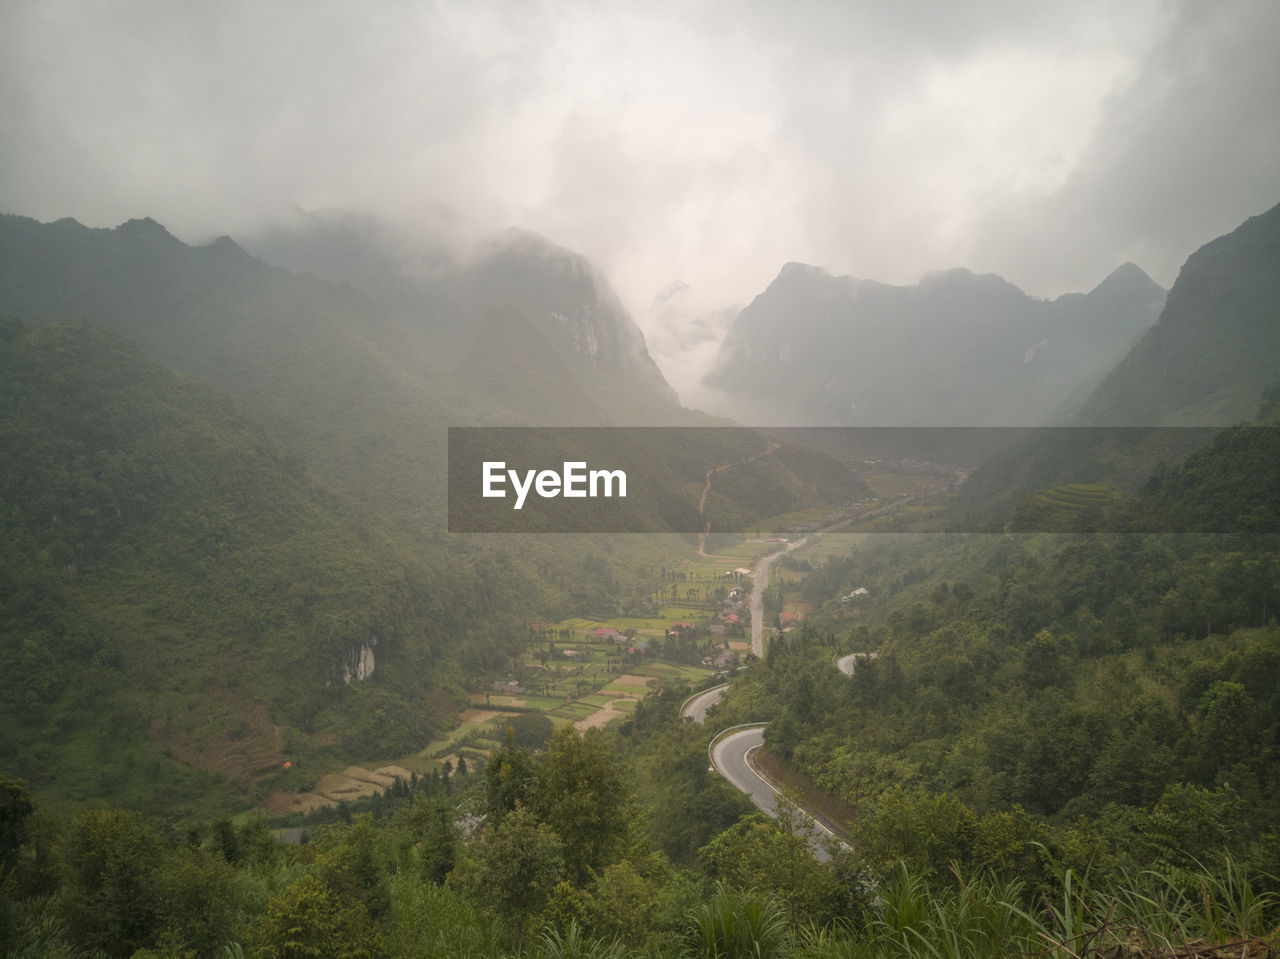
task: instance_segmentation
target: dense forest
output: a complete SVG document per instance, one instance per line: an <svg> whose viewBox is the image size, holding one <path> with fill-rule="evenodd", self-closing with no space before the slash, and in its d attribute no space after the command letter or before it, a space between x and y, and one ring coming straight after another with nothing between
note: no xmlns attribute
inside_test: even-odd
<svg viewBox="0 0 1280 959"><path fill-rule="evenodd" d="M77 800L109 796L158 814L179 815L194 802L243 802L285 759L313 755L322 729L342 729L342 738L326 748L353 755L417 741L456 713L461 677L502 656L539 594L535 583L496 554L469 556L423 550L397 527L320 484L217 391L160 368L118 338L85 324L32 326L9 320L0 331L1 420L6 424L0 547L7 590L0 592L0 709L6 733L0 744L0 762L9 773L33 780L51 795ZM363 647L400 665L372 683L344 683L343 670Z"/></svg>

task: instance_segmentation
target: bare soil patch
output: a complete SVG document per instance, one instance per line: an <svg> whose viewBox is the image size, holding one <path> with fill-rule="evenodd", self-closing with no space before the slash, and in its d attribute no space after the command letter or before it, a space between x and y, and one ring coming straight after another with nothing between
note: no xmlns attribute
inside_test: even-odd
<svg viewBox="0 0 1280 959"><path fill-rule="evenodd" d="M617 700L613 699L609 701L597 711L584 719L575 722L575 727L580 733L589 729L603 727L614 718L623 715L614 707ZM622 698L630 699L634 697L627 696Z"/></svg>
<svg viewBox="0 0 1280 959"><path fill-rule="evenodd" d="M266 705L245 700L238 701L232 696L226 695L233 708L228 711L241 718L235 726L203 734L198 730L186 730L157 718L148 729L150 737L168 750L174 759L204 771L223 776L240 795L245 795L256 781L279 771L286 759L283 732L271 722L269 710Z"/></svg>

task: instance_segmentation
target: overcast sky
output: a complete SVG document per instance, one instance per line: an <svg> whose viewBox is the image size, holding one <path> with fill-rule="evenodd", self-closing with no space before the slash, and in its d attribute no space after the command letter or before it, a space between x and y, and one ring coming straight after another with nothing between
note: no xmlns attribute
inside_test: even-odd
<svg viewBox="0 0 1280 959"><path fill-rule="evenodd" d="M151 215L189 243L241 232L293 208L337 207L451 223L458 233L516 224L590 255L606 272L641 323L656 290L681 278L703 306L749 302L790 259L869 279L908 284L928 270L957 266L1001 274L1036 296L1090 288L1121 262L1132 259L1166 287L1189 252L1280 201L1280 8L1276 0L1111 0L828 2L741 0L366 2L190 0L2 0L0 18L0 209L46 220L69 215L96 227Z"/></svg>

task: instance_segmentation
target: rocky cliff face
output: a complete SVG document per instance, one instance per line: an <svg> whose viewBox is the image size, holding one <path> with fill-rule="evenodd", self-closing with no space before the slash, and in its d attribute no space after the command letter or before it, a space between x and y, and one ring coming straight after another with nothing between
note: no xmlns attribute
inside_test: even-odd
<svg viewBox="0 0 1280 959"><path fill-rule="evenodd" d="M363 645L352 648L348 653L342 665L342 676L344 684L348 685L354 681L363 681L371 677L375 668L375 659L373 649L377 640L372 638Z"/></svg>
<svg viewBox="0 0 1280 959"><path fill-rule="evenodd" d="M478 259L464 270L459 280L471 309L489 313L500 312L521 318L554 347L570 352L599 370L629 377L673 400L675 396L648 352L642 332L622 305L609 283L587 259L536 234L512 229L486 246Z"/></svg>

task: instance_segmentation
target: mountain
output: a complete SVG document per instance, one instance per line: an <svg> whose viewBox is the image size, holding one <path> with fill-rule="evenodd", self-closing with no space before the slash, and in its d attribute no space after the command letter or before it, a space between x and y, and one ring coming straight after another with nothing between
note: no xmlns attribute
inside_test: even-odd
<svg viewBox="0 0 1280 959"><path fill-rule="evenodd" d="M449 396L427 376L417 350L389 313L352 287L268 266L225 237L202 247L187 246L153 220L132 220L112 230L90 229L68 218L48 225L12 215L0 217L0 313L36 323L82 319L127 337L160 363L225 390L286 449L309 462L321 477L366 500L389 503L410 514L432 510L434 493L422 477L443 455L443 437L421 427L443 409Z"/></svg>
<svg viewBox="0 0 1280 959"><path fill-rule="evenodd" d="M8 319L0 325L0 413L5 449L0 471L0 765L50 795L73 800L107 796L169 815L199 796L216 805L280 776L285 759L314 773L326 755L364 755L412 749L455 714L461 640L514 635L538 593L518 569L489 570L484 560L425 550L398 527L322 487L222 392L166 370L119 337L89 323L28 325Z"/></svg>
<svg viewBox="0 0 1280 959"><path fill-rule="evenodd" d="M1074 421L1083 425L1228 425L1251 417L1258 408L1264 388L1280 378L1280 218L1279 205L1197 250L1181 269L1157 324L1150 329L1085 402Z"/></svg>
<svg viewBox="0 0 1280 959"><path fill-rule="evenodd" d="M1135 265L1126 263L1088 294L1071 294L1049 302L1034 299L996 275L978 275L960 269L928 274L916 286L900 287L848 277L834 277L817 267L791 263L736 319L705 382L727 393L741 417L773 425L1031 425L1045 422L1079 384L1102 373L1124 347L1153 322L1163 301L1163 291Z"/></svg>
<svg viewBox="0 0 1280 959"><path fill-rule="evenodd" d="M1174 464L1212 440L1216 428L1251 419L1262 405L1268 387L1280 380L1280 215L1280 205L1195 251L1180 271L1158 321L1081 404L1070 421L1079 429L1053 431L1027 439L975 472L963 486L956 505L971 524L978 513L1002 520L1028 493L1063 484L1102 484L1133 493L1160 464Z"/></svg>
<svg viewBox="0 0 1280 959"><path fill-rule="evenodd" d="M366 501L439 526L444 506L445 428L451 424L609 424L710 422L684 412L644 349L643 338L601 276L582 258L529 233L503 236L466 261L410 251L365 224L324 224L314 232L297 234L291 266L314 263L318 271L346 262L336 280L268 265L225 236L206 246L188 246L152 220L132 220L112 230L90 229L70 219L46 225L20 216L0 216L0 313L33 322L85 319L128 337L161 363L224 389L284 447L305 460L321 478Z"/></svg>
<svg viewBox="0 0 1280 959"><path fill-rule="evenodd" d="M666 423L684 419L675 395L650 357L641 332L605 278L586 258L534 233L512 229L486 240L465 254L380 221L356 215L331 213L308 215L245 240L267 262L349 284L394 317L422 355L433 376L447 380L446 393L463 398L469 422L487 421L573 424ZM565 395L603 394L590 411Z"/></svg>

